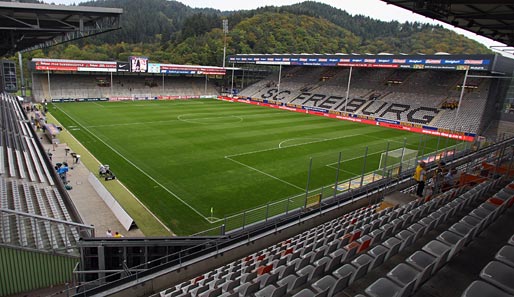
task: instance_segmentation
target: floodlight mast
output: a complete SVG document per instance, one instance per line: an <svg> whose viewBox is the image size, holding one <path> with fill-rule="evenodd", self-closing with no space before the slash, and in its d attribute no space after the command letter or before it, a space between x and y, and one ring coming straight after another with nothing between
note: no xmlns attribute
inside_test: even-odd
<svg viewBox="0 0 514 297"><path fill-rule="evenodd" d="M227 37L228 31L228 19L223 19L222 23L223 27L224 40L223 57L223 68L225 68L226 50Z"/></svg>

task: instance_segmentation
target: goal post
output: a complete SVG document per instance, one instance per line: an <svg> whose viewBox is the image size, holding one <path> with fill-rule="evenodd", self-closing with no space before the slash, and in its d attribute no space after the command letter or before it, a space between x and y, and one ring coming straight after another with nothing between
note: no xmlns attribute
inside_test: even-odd
<svg viewBox="0 0 514 297"><path fill-rule="evenodd" d="M378 169L385 175L390 171L393 176L398 174L407 169L415 167L418 153L419 151L403 147L401 148L381 153L380 161Z"/></svg>

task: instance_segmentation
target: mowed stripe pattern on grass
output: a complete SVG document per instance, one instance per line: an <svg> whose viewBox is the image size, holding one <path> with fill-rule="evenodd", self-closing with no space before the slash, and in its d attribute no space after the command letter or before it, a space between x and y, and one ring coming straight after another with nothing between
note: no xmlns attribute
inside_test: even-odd
<svg viewBox="0 0 514 297"><path fill-rule="evenodd" d="M314 158L310 189L334 183L335 171L330 165L337 161L338 153L342 152L343 160L352 159L341 164L345 171L340 176L340 180L361 172L365 147L370 155L366 169L370 171L377 168L381 150L385 150L388 140L391 149L401 147L405 137L411 148L416 149L420 136L401 131L256 106L212 100L194 100L185 101L161 101L58 104L51 112L103 163L108 164L126 186L132 191L158 216L178 234L186 234L209 227L208 223L195 213L191 208L208 217L212 206L215 217L220 217L253 207L301 193L306 185L309 159ZM433 138L426 141L429 146L435 147ZM173 193L187 204L179 202L169 192ZM153 181L140 172L150 175ZM117 154L108 148L113 147Z"/></svg>

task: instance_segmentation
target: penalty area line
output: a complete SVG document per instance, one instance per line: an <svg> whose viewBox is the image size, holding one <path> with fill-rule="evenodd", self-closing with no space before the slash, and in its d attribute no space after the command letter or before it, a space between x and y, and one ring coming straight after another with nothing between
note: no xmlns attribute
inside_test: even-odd
<svg viewBox="0 0 514 297"><path fill-rule="evenodd" d="M272 175L262 171L258 169L233 159L229 156L225 156L225 159L227 159L242 166L252 170L269 177L276 180L293 187L302 191L306 189L304 189L298 186L281 179Z"/></svg>

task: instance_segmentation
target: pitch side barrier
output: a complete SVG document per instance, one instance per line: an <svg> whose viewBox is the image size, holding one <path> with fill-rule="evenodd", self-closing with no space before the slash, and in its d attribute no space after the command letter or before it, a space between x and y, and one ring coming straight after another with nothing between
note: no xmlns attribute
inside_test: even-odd
<svg viewBox="0 0 514 297"><path fill-rule="evenodd" d="M296 112L316 115L331 118L384 127L400 130L437 136L471 142L475 140L476 134L472 133L451 131L446 129L423 125L386 119L331 110L321 108L302 105L289 106L279 101L262 99L257 100L252 98L234 98L222 96L218 96L217 99L225 101L236 102L268 107Z"/></svg>
<svg viewBox="0 0 514 297"><path fill-rule="evenodd" d="M194 95L190 95L178 96L170 95L168 96L157 96L153 97L145 96L121 96L94 98L59 98L50 100L53 103L58 103L81 102L107 102L130 101L140 101L163 100L176 100L199 99L213 99L217 98L217 95L204 95L200 96Z"/></svg>

